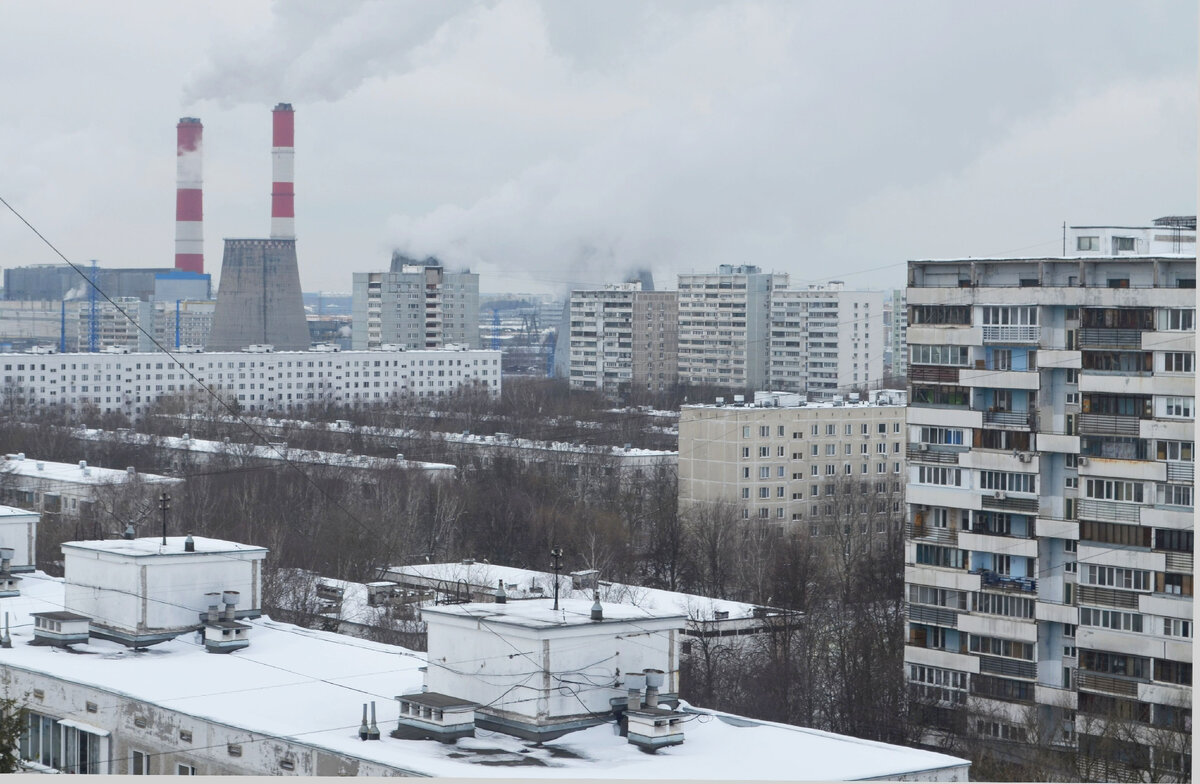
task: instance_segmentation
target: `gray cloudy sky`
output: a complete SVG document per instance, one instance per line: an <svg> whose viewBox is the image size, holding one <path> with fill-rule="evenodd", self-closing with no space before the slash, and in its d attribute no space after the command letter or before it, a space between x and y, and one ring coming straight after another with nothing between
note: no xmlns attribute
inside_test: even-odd
<svg viewBox="0 0 1200 784"><path fill-rule="evenodd" d="M636 266L653 268L660 287L673 288L675 272L750 262L806 282L835 277L866 286L899 286L906 258L1061 252L1061 223L1140 223L1163 214L1195 214L1197 158L1197 9L1192 2L956 2L637 2L322 0L181 3L6 0L0 24L0 192L70 258L117 266L171 266L174 252L175 124L181 115L198 115L205 124L205 269L218 274L222 237L266 236L269 232L270 108L281 100L296 106L296 209L302 282L305 290L349 291L351 272L385 268L393 246L480 272L483 291L555 290L565 283L611 283ZM0 267L56 260L11 215L0 214Z"/></svg>

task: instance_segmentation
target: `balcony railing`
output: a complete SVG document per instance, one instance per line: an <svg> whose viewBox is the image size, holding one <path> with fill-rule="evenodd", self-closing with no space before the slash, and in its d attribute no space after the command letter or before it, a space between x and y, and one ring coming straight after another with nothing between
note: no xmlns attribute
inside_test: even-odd
<svg viewBox="0 0 1200 784"><path fill-rule="evenodd" d="M1129 523L1140 523L1140 504L1091 499L1079 499L1077 503L1077 514L1080 519L1088 519L1106 522Z"/></svg>
<svg viewBox="0 0 1200 784"><path fill-rule="evenodd" d="M1166 570L1171 572L1191 574L1194 570L1194 555L1189 553L1170 551L1165 551L1165 562Z"/></svg>
<svg viewBox="0 0 1200 784"><path fill-rule="evenodd" d="M1109 435L1138 436L1140 431L1140 418L1133 416L1128 416L1097 414L1081 413L1078 418L1078 430L1081 435Z"/></svg>
<svg viewBox="0 0 1200 784"><path fill-rule="evenodd" d="M1130 591L1084 585L1077 585L1078 605L1094 605L1127 609L1134 609L1138 607L1140 594Z"/></svg>
<svg viewBox="0 0 1200 784"><path fill-rule="evenodd" d="M955 367L926 366L921 365L909 365L908 372L908 379L913 382L924 382L958 384L959 380L959 368Z"/></svg>
<svg viewBox="0 0 1200 784"><path fill-rule="evenodd" d="M920 449L920 445L914 444L908 444L906 451L907 458L911 461L919 461L925 463L950 464L958 464L959 460L959 452L940 451L934 448Z"/></svg>
<svg viewBox="0 0 1200 784"><path fill-rule="evenodd" d="M956 545L958 538L958 530L954 528L946 528L931 526L927 523L920 524L908 523L906 527L907 538L938 542L942 544Z"/></svg>
<svg viewBox="0 0 1200 784"><path fill-rule="evenodd" d="M975 570L971 572L980 575L983 587L1003 590L1036 593L1037 589L1037 580L1029 577L1014 577L997 573L990 570Z"/></svg>
<svg viewBox="0 0 1200 784"><path fill-rule="evenodd" d="M990 491L984 491L981 501L984 509L1014 512L1025 514L1037 514L1039 510L1039 501L1035 498L1020 498L1009 496L999 497Z"/></svg>
<svg viewBox="0 0 1200 784"><path fill-rule="evenodd" d="M1141 330L1128 329L1081 328L1079 332L1078 340L1081 348L1128 348L1137 349L1141 348Z"/></svg>
<svg viewBox="0 0 1200 784"><path fill-rule="evenodd" d="M1037 343L1040 336L1040 328L1035 325L986 325L982 327L983 342L1024 343Z"/></svg>
<svg viewBox="0 0 1200 784"><path fill-rule="evenodd" d="M908 604L907 606L909 619L913 622L930 624L945 627L956 628L959 611L947 608Z"/></svg>
<svg viewBox="0 0 1200 784"><path fill-rule="evenodd" d="M1077 670L1077 685L1082 689L1129 697L1136 697L1138 692L1138 682L1091 672L1084 670Z"/></svg>
<svg viewBox="0 0 1200 784"><path fill-rule="evenodd" d="M995 656L979 655L980 672L1027 679L1037 679L1037 665L1033 662L1013 660Z"/></svg>
<svg viewBox="0 0 1200 784"><path fill-rule="evenodd" d="M1036 535L1035 531L1034 518L1028 518L1027 529L1028 533L1022 534L1009 531L991 530L981 526L978 520L968 531L969 533L1000 537L1022 539L1035 539Z"/></svg>
<svg viewBox="0 0 1200 784"><path fill-rule="evenodd" d="M1194 463L1188 462L1167 462L1167 481L1185 481L1189 482L1194 481Z"/></svg>
<svg viewBox="0 0 1200 784"><path fill-rule="evenodd" d="M984 423L988 424L1011 427L1031 428L1031 417L1029 412L993 411L984 411Z"/></svg>

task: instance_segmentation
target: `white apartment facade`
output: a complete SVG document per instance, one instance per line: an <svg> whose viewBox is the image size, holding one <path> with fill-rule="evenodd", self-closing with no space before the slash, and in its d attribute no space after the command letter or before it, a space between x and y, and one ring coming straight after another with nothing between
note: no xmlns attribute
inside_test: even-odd
<svg viewBox="0 0 1200 784"><path fill-rule="evenodd" d="M132 467L120 470L87 465L87 461L67 463L27 458L24 453L6 454L0 462L0 497L4 502L40 513L55 521L61 516L85 516L97 501L111 507L113 493L126 493L135 486L147 497L182 483L182 479L135 471Z"/></svg>
<svg viewBox="0 0 1200 784"><path fill-rule="evenodd" d="M776 289L771 292L771 317L769 341L769 383L772 390L806 393L812 400L827 400L838 394L844 395L854 389L880 383L883 378L883 362L887 335L884 328L883 291L848 290L842 281L832 281L826 284L811 285L806 289Z"/></svg>
<svg viewBox="0 0 1200 784"><path fill-rule="evenodd" d="M664 391L676 383L678 367L678 309L676 292L643 291L640 283L609 285L601 290L579 290L572 292L570 303L570 368L569 383L572 388L595 390L611 395L625 395L633 390Z"/></svg>
<svg viewBox="0 0 1200 784"><path fill-rule="evenodd" d="M810 536L833 536L835 520L849 517L871 521L873 535L896 530L903 518L904 434L905 411L902 391L881 390L868 402L803 403L798 393L756 393L753 404L690 405L682 408L679 429L679 503L681 511L695 505L720 502L737 505L742 518L806 526Z"/></svg>
<svg viewBox="0 0 1200 784"><path fill-rule="evenodd" d="M358 351L394 344L414 349L433 349L455 344L479 348L479 275L471 272L447 272L435 259L419 263L405 263L403 257L394 257L390 272L353 273L352 307L353 321L352 347Z"/></svg>
<svg viewBox="0 0 1200 784"><path fill-rule="evenodd" d="M891 300L889 317L885 325L887 341L886 351L890 359L890 366L885 369L885 373L894 378L905 378L908 370L907 328L908 324L907 301L905 289L898 289L893 291Z"/></svg>
<svg viewBox="0 0 1200 784"><path fill-rule="evenodd" d="M1193 594L1195 258L1112 256L1095 258L976 259L909 262L908 519L905 574L909 628L905 673L913 688L931 698L945 718L980 741L996 741L1018 758L1024 746L1079 754L1090 778L1153 777L1176 781L1189 772Z"/></svg>
<svg viewBox="0 0 1200 784"><path fill-rule="evenodd" d="M204 352L176 353L174 359L161 353L130 353L110 352L62 354L43 352L0 355L3 382L0 404L39 406L94 406L102 412L119 412L135 417L143 415L150 405L166 397L207 394L201 385L250 412L301 410L311 405L374 405L404 396L437 397L476 387L495 397L501 392L500 352L454 348L411 351L388 349L358 351L319 350L275 353L268 345L241 352Z"/></svg>
<svg viewBox="0 0 1200 784"><path fill-rule="evenodd" d="M753 265L720 265L715 273L681 273L678 278L678 362L680 382L693 385L708 384L736 388L760 389L767 386L769 374L769 341L771 292L788 286L789 276L785 273L765 273Z"/></svg>
<svg viewBox="0 0 1200 784"><path fill-rule="evenodd" d="M1064 252L1068 255L1103 257L1108 256L1133 255L1181 254L1195 256L1196 246L1196 216L1168 216L1154 219L1151 226L1069 226Z"/></svg>

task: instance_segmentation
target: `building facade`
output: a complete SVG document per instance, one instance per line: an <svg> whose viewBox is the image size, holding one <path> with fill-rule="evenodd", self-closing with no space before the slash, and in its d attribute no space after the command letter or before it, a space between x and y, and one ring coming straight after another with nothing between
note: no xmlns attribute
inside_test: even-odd
<svg viewBox="0 0 1200 784"><path fill-rule="evenodd" d="M570 303L570 387L595 390L609 395L624 396L633 391L664 391L676 383L678 376L678 300L676 292L643 291L640 283L625 283L598 290L581 290L572 292Z"/></svg>
<svg viewBox="0 0 1200 784"><path fill-rule="evenodd" d="M720 265L715 273L692 273L678 275L679 342L678 365L680 382L695 385L706 384L734 388L763 389L768 382L771 291L787 287L789 278L786 273L765 273L753 265Z"/></svg>
<svg viewBox="0 0 1200 784"><path fill-rule="evenodd" d="M1195 259L1119 256L1095 258L985 259L909 262L908 518L905 575L908 604L907 678L937 708L947 730L1006 745L1017 760L1047 749L1078 761L1065 774L1101 780L1179 779L1189 771L1192 640Z"/></svg>
<svg viewBox="0 0 1200 784"><path fill-rule="evenodd" d="M1170 216L1154 219L1151 226L1070 226L1067 234L1064 252L1069 255L1101 257L1125 255L1180 254L1195 256L1196 246L1196 216Z"/></svg>
<svg viewBox="0 0 1200 784"><path fill-rule="evenodd" d="M316 351L276 352L270 346L256 346L251 351L178 353L175 360L161 353L129 353L107 352L78 354L34 353L0 355L3 369L0 406L94 406L102 412L120 412L138 418L163 398L206 395L202 386L250 412L297 411L313 405L378 405L403 396L436 397L455 393L465 388L477 388L497 397L501 390L500 352L451 349L432 351Z"/></svg>
<svg viewBox="0 0 1200 784"><path fill-rule="evenodd" d="M896 531L903 517L904 421L903 392L885 391L877 393L873 402L841 402L804 404L798 394L757 393L753 404L689 405L682 408L679 429L679 502L681 511L695 505L718 503L737 505L741 518L804 525L811 536L834 536L837 520L870 521L872 534Z"/></svg>
<svg viewBox="0 0 1200 784"><path fill-rule="evenodd" d="M884 374L892 378L902 379L907 376L908 366L907 332L908 320L906 293L904 289L893 290L885 325L887 343L886 352L889 359L888 365Z"/></svg>
<svg viewBox="0 0 1200 784"><path fill-rule="evenodd" d="M829 400L835 395L844 395L855 389L882 382L885 341L883 295L881 291L847 290L841 281L832 281L826 284L811 285L806 289L776 289L771 292L769 382L771 390L806 393L811 400Z"/></svg>
<svg viewBox="0 0 1200 784"><path fill-rule="evenodd" d="M479 348L479 275L471 272L447 272L435 258L418 263L396 253L389 272L353 273L353 329L352 344L356 351L392 344L412 348L441 348L452 343Z"/></svg>

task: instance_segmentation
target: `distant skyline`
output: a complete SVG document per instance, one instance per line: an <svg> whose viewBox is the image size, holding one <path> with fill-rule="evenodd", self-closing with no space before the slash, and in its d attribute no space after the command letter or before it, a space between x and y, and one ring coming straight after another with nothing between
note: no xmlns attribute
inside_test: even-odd
<svg viewBox="0 0 1200 784"><path fill-rule="evenodd" d="M303 290L349 292L351 272L387 269L393 248L479 273L483 292L557 292L568 284L599 286L645 266L660 288L674 288L676 273L744 262L790 274L797 285L841 278L853 287L900 288L907 258L1060 254L1062 223L1143 224L1160 215L1196 213L1197 127L1197 9L1193 2L640 2L571 3L504 0L472 3L387 0L173 3L9 0L0 29L0 65L8 75L0 124L0 193L72 260L114 266L172 266L174 253L175 123L184 115L204 122L205 270L219 275L223 238L269 235L270 109L283 100L296 109L296 223ZM7 211L0 213L0 268L58 261L55 256Z"/></svg>

